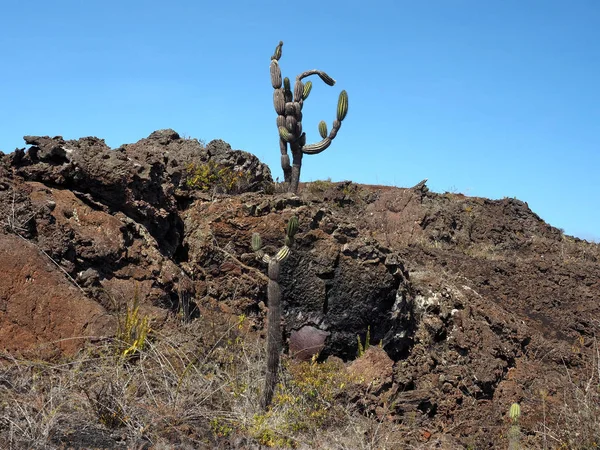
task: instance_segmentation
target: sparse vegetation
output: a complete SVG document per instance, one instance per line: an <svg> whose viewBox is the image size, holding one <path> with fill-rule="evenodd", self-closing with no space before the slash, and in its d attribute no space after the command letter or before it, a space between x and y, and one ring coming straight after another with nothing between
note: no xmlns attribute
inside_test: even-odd
<svg viewBox="0 0 600 450"><path fill-rule="evenodd" d="M147 344L148 336L151 330L149 317L140 315L139 290L136 286L133 300L131 304L126 306L126 310L118 315L118 327L115 341L117 352L122 358L132 358L137 356L144 349Z"/></svg>
<svg viewBox="0 0 600 450"><path fill-rule="evenodd" d="M244 187L248 185L248 174L241 171L234 171L229 167L221 165L211 160L207 161L209 162L196 164L192 163L188 164L186 168L186 187L189 189L194 189L206 192L224 193L231 194L242 192Z"/></svg>
<svg viewBox="0 0 600 450"><path fill-rule="evenodd" d="M318 180L314 181L309 184L308 185L308 191L312 193L322 193L335 186L335 183L331 182L331 178L329 178L325 180Z"/></svg>
<svg viewBox="0 0 600 450"><path fill-rule="evenodd" d="M364 346L359 335L357 335L358 350L357 351L357 357L362 357L367 350L369 349L370 345L370 326L369 327L368 325Z"/></svg>
<svg viewBox="0 0 600 450"><path fill-rule="evenodd" d="M314 356L311 361L300 362L288 360L282 375L282 380L273 399L272 408L264 413L255 415L249 433L261 444L270 447L295 447L309 436L317 442L317 430L337 428L347 420L352 406L350 402L342 399L347 391L347 387L355 381L339 359L318 363Z"/></svg>
<svg viewBox="0 0 600 450"><path fill-rule="evenodd" d="M74 357L51 363L24 360L2 355L0 369L0 447L10 449L30 448L44 449L97 447L101 442L104 448L118 447L115 436L130 448L148 445L159 448L220 448L226 442L246 442L281 448L294 448L302 444L313 447L327 439L332 442L332 448L381 449L398 447L371 443L392 442L400 425L379 424L355 411L347 392L353 381L340 360L299 362L288 361L283 365L271 408L265 412L260 405L262 373L266 356L259 340L250 332L246 318L204 311L203 317L189 324L172 321L138 352L138 359L126 361L113 350L121 346L116 340L110 340L101 345L90 345Z"/></svg>

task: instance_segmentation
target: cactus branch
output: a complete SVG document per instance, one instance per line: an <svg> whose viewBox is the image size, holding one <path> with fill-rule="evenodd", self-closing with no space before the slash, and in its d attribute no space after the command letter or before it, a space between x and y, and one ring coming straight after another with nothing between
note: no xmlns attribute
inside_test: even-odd
<svg viewBox="0 0 600 450"><path fill-rule="evenodd" d="M281 88L282 84L282 77L278 62L275 58L271 61L270 68L271 80L273 88L277 89Z"/></svg>
<svg viewBox="0 0 600 450"><path fill-rule="evenodd" d="M320 153L326 149L330 146L332 142L329 138L330 137L326 137L326 138L317 143L315 143L303 146L302 151L306 154L310 154L312 155Z"/></svg>
<svg viewBox="0 0 600 450"><path fill-rule="evenodd" d="M345 118L348 111L348 96L346 91L342 90L339 96L338 102L337 113L337 120L341 122Z"/></svg>
<svg viewBox="0 0 600 450"><path fill-rule="evenodd" d="M321 137L324 139L326 138L328 134L327 129L327 125L325 121L320 121L319 125L318 126L319 132Z"/></svg>
<svg viewBox="0 0 600 450"><path fill-rule="evenodd" d="M314 69L312 70L306 71L297 76L297 80L300 80L309 76L314 75L318 75L324 83L325 83L330 86L331 86L335 85L336 81L323 71L322 71Z"/></svg>
<svg viewBox="0 0 600 450"><path fill-rule="evenodd" d="M275 50L274 55L270 58L273 60L279 60L281 56L282 52L283 41L280 41Z"/></svg>
<svg viewBox="0 0 600 450"><path fill-rule="evenodd" d="M312 81L307 81L304 85L304 91L303 93L302 100L306 100L308 97L311 91L312 87Z"/></svg>

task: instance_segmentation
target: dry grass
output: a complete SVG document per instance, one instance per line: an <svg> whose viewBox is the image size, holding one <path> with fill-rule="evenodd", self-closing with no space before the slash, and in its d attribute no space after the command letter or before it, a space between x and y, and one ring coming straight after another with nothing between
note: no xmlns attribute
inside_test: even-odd
<svg viewBox="0 0 600 450"><path fill-rule="evenodd" d="M87 448L91 446L106 448L250 448L258 444L282 447L370 449L402 448L383 442L390 439L393 426L364 417L353 411L349 399L342 399L346 381L343 368L331 363L288 364L283 368L275 406L266 413L259 408L264 362L263 342L249 331L244 317L227 317L220 313L208 314L189 324L170 322L159 332L149 336L144 347L137 350L135 359L124 354L122 342L110 339L100 345L91 345L72 358L61 362L26 361L4 355L0 361L0 448L13 449Z"/></svg>
<svg viewBox="0 0 600 450"><path fill-rule="evenodd" d="M593 350L585 371L588 375L577 380L573 379L569 370L565 368L569 381L565 388L559 401L551 406L547 403L547 391L539 392L543 405L544 421L535 432L542 437L543 448L587 449L600 448L600 346L595 338L591 346ZM584 345L584 338L579 341Z"/></svg>
<svg viewBox="0 0 600 450"><path fill-rule="evenodd" d="M451 436L437 433L438 444L423 441L421 427L396 423L366 415L356 408L368 389L350 375L340 360L297 362L284 359L272 408L265 412L259 406L265 358L264 341L251 331L247 318L204 311L201 318L190 323L168 322L161 331L151 333L134 358L123 354L123 343L116 340L90 345L73 358L60 362L29 361L0 354L0 449L111 448L200 449L257 447L312 449L403 449L450 448L457 443ZM544 416L536 428L529 427L521 448L597 448L600 441L600 353L595 342L595 356L589 364L589 377L583 382L571 381L560 402L544 405Z"/></svg>

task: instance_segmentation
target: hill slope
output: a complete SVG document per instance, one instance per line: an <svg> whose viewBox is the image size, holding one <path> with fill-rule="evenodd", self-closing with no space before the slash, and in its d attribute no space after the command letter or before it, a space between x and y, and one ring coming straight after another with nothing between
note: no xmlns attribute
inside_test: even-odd
<svg viewBox="0 0 600 450"><path fill-rule="evenodd" d="M54 359L71 356L90 342L115 333L119 312L135 297L141 298L143 312L153 317L155 330L173 328L172 316L190 303L190 316L200 324L215 308L223 315L243 315L251 322L247 333L260 336L267 306L265 277L249 246L252 232L260 232L269 248L280 246L286 221L295 214L301 222L296 245L282 270L285 337L317 329L326 337L319 359L340 358L348 364L357 357L357 336L382 346L385 354L377 356L383 379L359 391L346 392L358 413L419 432L404 434L424 446L490 446L506 438L506 414L512 402L519 402L523 412L520 424L524 441L538 447L543 439L576 447L598 438L597 399L586 386L599 386L597 334L600 328L600 246L570 237L542 221L525 203L514 199L495 200L429 192L425 183L409 189L321 181L302 185L298 196L278 192L267 167L250 154L233 150L221 140L204 145L194 140L182 139L173 130L161 130L134 144L111 150L97 137L65 142L61 137L25 137L31 148L3 156L0 162L0 326L0 348L12 357Z"/></svg>

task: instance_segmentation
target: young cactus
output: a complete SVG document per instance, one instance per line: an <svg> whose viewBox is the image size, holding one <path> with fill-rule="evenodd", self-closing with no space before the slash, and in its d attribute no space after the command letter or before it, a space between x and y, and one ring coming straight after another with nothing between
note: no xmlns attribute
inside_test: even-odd
<svg viewBox="0 0 600 450"><path fill-rule="evenodd" d="M512 424L510 427L508 434L509 442L509 450L518 450L520 447L520 434L519 420L521 413L521 406L517 403L513 403L509 410L509 416L511 420Z"/></svg>
<svg viewBox="0 0 600 450"><path fill-rule="evenodd" d="M267 362L264 389L261 398L261 405L265 410L269 406L272 400L275 387L277 383L277 374L279 366L279 361L282 345L282 338L280 325L281 319L281 291L279 283L280 263L284 261L289 256L294 237L298 229L298 218L294 216L289 221L286 228L285 243L274 256L267 255L263 249L262 240L259 233L253 233L251 241L251 246L258 259L268 264L268 274L269 280L267 293L268 297L267 332Z"/></svg>
<svg viewBox="0 0 600 450"><path fill-rule="evenodd" d="M292 90L289 78L282 78L279 62L282 52L283 41L280 41L271 59L270 68L271 82L274 89L274 104L275 110L278 115L276 123L278 128L282 167L284 174L284 180L287 184L290 192L297 193L303 154L317 154L329 147L336 136L348 111L348 96L346 91L342 90L339 96L337 108L337 117L330 132L327 134L327 126L324 120L320 122L318 128L322 141L311 144L306 144L306 133L302 131L302 110L304 102L308 97L312 88L312 81L302 82L303 78L317 74L326 85L333 86L336 81L323 71L313 69L297 75L293 91ZM293 160L291 166L287 149L289 143Z"/></svg>

